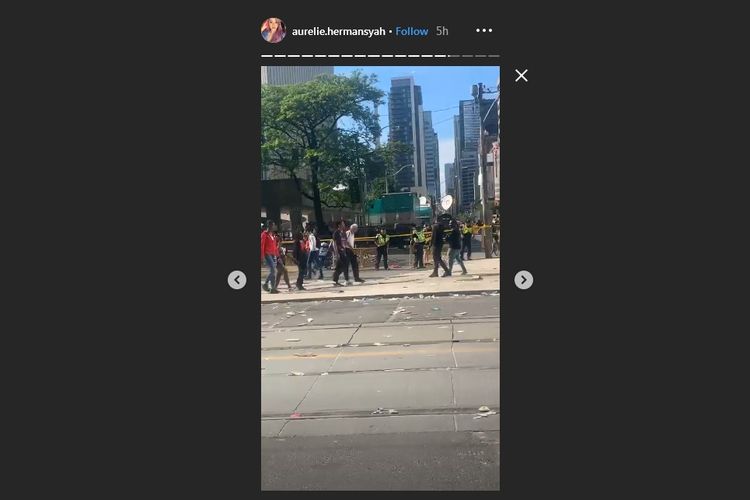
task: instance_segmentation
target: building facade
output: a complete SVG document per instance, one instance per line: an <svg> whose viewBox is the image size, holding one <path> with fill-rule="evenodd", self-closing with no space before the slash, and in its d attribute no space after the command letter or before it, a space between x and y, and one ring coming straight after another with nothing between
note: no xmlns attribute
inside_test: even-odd
<svg viewBox="0 0 750 500"><path fill-rule="evenodd" d="M459 184L457 175L454 167L454 163L447 163L444 165L445 185L446 196L447 195L453 196L453 203L450 210L453 215L457 214L459 203L457 194L459 190L458 186Z"/></svg>
<svg viewBox="0 0 750 500"><path fill-rule="evenodd" d="M441 198L441 184L439 164L439 146L437 133L434 131L431 111L424 111L423 113L425 152L426 189L428 194L432 196L437 200Z"/></svg>
<svg viewBox="0 0 750 500"><path fill-rule="evenodd" d="M410 165L400 171L394 179L394 191L400 191L405 190L419 193L421 195L427 194L427 189L425 155L425 134L421 87L415 85L413 77L392 78L388 101L389 119L389 141L396 141L411 146L413 150L411 154L404 154L397 158L397 170L406 165Z"/></svg>
<svg viewBox="0 0 750 500"><path fill-rule="evenodd" d="M481 103L474 100L463 100L459 102L459 115L454 117L455 165L459 179L459 186L458 191L460 211L472 212L482 197L479 184L480 167L479 160L486 161L486 157L480 154L480 137L485 136L487 121L484 121L484 125L479 125L495 103L495 99L482 99ZM494 139L495 129L492 139Z"/></svg>
<svg viewBox="0 0 750 500"><path fill-rule="evenodd" d="M261 85L288 85L302 83L309 81L320 75L334 75L334 66L261 66Z"/></svg>
<svg viewBox="0 0 750 500"><path fill-rule="evenodd" d="M459 104L459 115L453 120L456 127L455 140L456 161L459 179L459 187L460 211L472 211L477 200L476 191L476 177L478 165L479 123L479 105L473 100L461 100Z"/></svg>

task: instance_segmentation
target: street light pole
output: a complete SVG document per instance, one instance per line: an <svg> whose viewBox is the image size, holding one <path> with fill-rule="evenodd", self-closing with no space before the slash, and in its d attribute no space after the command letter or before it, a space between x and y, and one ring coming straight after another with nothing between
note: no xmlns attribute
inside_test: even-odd
<svg viewBox="0 0 750 500"><path fill-rule="evenodd" d="M388 177L387 168L386 171L384 178L385 178L385 182L386 194L389 194L388 187ZM411 166L413 166L413 164L409 164L403 166L392 175L395 177L401 171L405 168Z"/></svg>

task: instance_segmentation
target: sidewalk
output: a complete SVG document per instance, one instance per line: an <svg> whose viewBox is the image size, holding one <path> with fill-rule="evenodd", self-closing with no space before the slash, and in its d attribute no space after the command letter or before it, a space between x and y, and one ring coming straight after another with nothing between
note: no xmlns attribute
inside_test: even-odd
<svg viewBox="0 0 750 500"><path fill-rule="evenodd" d="M333 299L346 299L370 297L382 297L432 295L440 295L490 292L499 290L499 259L481 257L465 262L468 275L461 275L461 267L454 263L453 276L446 278L429 278L433 267L417 270L409 268L386 270L361 270L360 277L366 281L343 287L334 287L332 280L333 270L324 270L324 280L315 280L305 281L304 287L308 290L288 292L283 279L279 286L280 294L271 294L261 290L261 303L283 303L295 301L313 301ZM288 266L290 281L293 287L297 276L296 266ZM259 286L262 285L267 275L267 270L263 268ZM338 282L345 284L343 274Z"/></svg>

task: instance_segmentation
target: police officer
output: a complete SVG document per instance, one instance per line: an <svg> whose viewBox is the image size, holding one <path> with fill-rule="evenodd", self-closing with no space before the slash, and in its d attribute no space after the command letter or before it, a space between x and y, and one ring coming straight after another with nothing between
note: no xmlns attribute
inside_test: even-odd
<svg viewBox="0 0 750 500"><path fill-rule="evenodd" d="M412 232L412 241L414 245L415 253L415 261L414 268L422 269L425 267L423 258L426 239L424 232L424 227L420 226L414 228Z"/></svg>
<svg viewBox="0 0 750 500"><path fill-rule="evenodd" d="M471 222L467 222L469 223L464 224L462 229L463 243L461 250L461 254L462 260L471 260L471 246L473 233L472 226ZM468 257L464 257L464 253L466 253Z"/></svg>
<svg viewBox="0 0 750 500"><path fill-rule="evenodd" d="M377 253L376 262L376 270L379 270L381 258L383 259L384 265L385 270L389 270L388 265L388 243L390 238L387 234L385 228L381 228L379 233L375 236L375 241Z"/></svg>

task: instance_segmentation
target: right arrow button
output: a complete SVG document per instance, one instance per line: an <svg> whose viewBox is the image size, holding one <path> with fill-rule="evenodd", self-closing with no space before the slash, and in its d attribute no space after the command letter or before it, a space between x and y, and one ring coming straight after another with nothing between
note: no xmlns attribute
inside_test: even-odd
<svg viewBox="0 0 750 500"><path fill-rule="evenodd" d="M531 273L527 271L523 270L518 272L515 276L515 284L519 289L524 290L530 288L533 284L533 277Z"/></svg>

